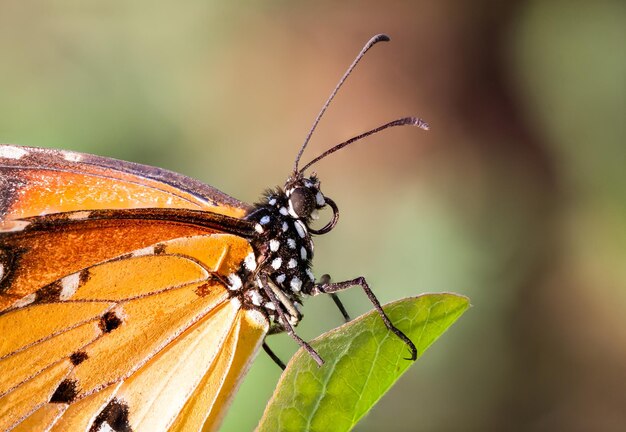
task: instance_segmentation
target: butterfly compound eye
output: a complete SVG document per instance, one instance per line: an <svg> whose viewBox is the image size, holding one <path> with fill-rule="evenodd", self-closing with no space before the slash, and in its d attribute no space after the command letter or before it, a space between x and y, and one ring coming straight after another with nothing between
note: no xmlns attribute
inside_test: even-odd
<svg viewBox="0 0 626 432"><path fill-rule="evenodd" d="M316 208L316 202L314 193L311 189L303 187L297 187L291 194L289 198L291 206L293 210L299 217L304 218L308 218L311 214Z"/></svg>

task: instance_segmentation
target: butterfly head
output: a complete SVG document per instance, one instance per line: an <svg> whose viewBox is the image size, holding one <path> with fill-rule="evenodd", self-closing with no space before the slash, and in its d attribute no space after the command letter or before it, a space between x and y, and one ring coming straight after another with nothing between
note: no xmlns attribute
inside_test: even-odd
<svg viewBox="0 0 626 432"><path fill-rule="evenodd" d="M306 220L317 219L317 211L326 205L325 198L319 189L319 180L314 175L309 178L300 178L293 182L288 182L285 188L285 193L288 198L289 212L293 217L300 218Z"/></svg>
<svg viewBox="0 0 626 432"><path fill-rule="evenodd" d="M325 196L320 189L320 181L314 172L311 176L305 177L300 174L293 176L286 183L284 189L288 204L288 212L291 217L301 220L306 224L309 231L314 234L323 234L328 232L336 225L338 218L338 210L333 200ZM319 211L327 207L330 206L333 210L333 218L329 224L320 230L315 230L309 226L312 221L319 219Z"/></svg>

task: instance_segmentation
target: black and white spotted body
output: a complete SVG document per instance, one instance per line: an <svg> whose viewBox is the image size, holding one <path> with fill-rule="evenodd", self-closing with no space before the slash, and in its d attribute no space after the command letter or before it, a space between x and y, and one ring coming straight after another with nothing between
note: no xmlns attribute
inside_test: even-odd
<svg viewBox="0 0 626 432"><path fill-rule="evenodd" d="M251 241L255 256L247 258L239 272L229 277L229 287L233 293L239 294L244 306L261 309L268 317L272 325L272 332L284 331L276 308L280 307L291 325L295 327L302 317L300 310L302 297L310 294L315 284L315 278L311 269L314 246L309 225L317 216L317 211L328 205L326 199L319 189L319 180L314 175L306 178L299 175L288 180L284 188L280 188L266 193L261 202L256 204L246 219L255 223L255 236ZM274 293L276 302L271 299L264 288L264 284Z"/></svg>

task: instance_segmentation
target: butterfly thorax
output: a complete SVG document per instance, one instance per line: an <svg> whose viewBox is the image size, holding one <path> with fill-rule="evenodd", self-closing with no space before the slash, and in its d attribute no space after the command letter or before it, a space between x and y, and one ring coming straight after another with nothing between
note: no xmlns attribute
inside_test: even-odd
<svg viewBox="0 0 626 432"><path fill-rule="evenodd" d="M319 189L319 180L314 176L308 178L298 177L287 182L284 189L280 188L266 192L261 202L257 203L246 219L254 223L255 235L251 242L254 253L247 258L238 273L229 277L229 288L241 298L244 306L262 310L270 320L274 332L282 331L277 308L281 309L292 325L297 325L302 316L300 310L302 297L310 294L315 282L315 278L311 269L311 261L313 253L312 229L308 226L317 216L317 210L326 206L326 201ZM274 299L267 293L268 289L272 291Z"/></svg>

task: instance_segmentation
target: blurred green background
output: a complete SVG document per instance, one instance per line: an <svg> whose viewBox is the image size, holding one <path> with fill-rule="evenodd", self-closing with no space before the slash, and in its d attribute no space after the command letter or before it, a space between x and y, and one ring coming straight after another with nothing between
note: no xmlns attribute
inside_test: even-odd
<svg viewBox="0 0 626 432"><path fill-rule="evenodd" d="M316 240L316 274L330 273L336 281L365 274L382 302L425 292L453 291L470 296L474 306L412 369L357 428L361 431L484 431L623 430L626 426L626 125L626 4L622 1L393 1L150 2L32 1L5 0L0 3L0 141L77 150L161 166L198 178L244 201L253 202L264 188L283 183L298 149L322 103L363 43L376 32L387 32L394 40L373 49L331 106L304 158L305 162L333 144L398 116L418 115L430 121L431 132L408 128L386 131L317 165L325 193L339 203L343 217L333 233ZM260 355L242 386L224 425L226 431L252 430L280 374L266 355ZM299 334L310 339L342 322L330 299L314 298L308 301ZM343 296L354 316L371 308L364 295L356 290ZM269 343L286 359L296 350L288 336L272 336Z"/></svg>

